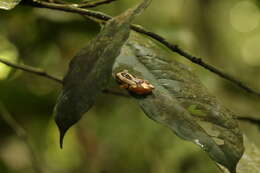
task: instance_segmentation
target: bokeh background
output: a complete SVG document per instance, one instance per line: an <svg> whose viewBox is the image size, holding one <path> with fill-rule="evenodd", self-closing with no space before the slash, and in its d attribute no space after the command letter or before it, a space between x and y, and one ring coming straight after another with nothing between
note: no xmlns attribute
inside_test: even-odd
<svg viewBox="0 0 260 173"><path fill-rule="evenodd" d="M175 136L170 130L148 119L140 109L133 99L105 94L101 95L96 104L84 117L77 126L73 127L68 133L64 142L64 149L59 149L58 138L58 131L53 119L52 111L61 86L53 81L8 67L0 63L0 100L8 111L26 131L40 165L46 173L195 173L220 173L217 167L200 148ZM135 21L146 28L159 34L193 54L233 75L259 91L260 90L260 0L154 0L150 7ZM40 9L18 5L13 11L0 11L0 57L16 63L22 63L41 68L54 75L62 77L66 71L68 63L75 53L99 32L100 28L97 24L87 20L78 15L50 10ZM260 102L258 98L245 92L226 81L177 55L173 54L176 59L192 67L203 83L225 106L241 116L260 118ZM0 115L0 173L29 173L34 172L31 154L27 144L22 141ZM95 9L114 15L119 13L139 2L138 0L118 0L111 4L101 6ZM251 141L260 146L260 139L258 127L246 122L240 122L241 128Z"/></svg>

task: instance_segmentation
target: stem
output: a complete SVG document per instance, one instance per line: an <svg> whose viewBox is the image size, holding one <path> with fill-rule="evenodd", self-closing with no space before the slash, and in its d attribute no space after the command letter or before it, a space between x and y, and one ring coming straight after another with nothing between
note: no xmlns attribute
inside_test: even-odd
<svg viewBox="0 0 260 173"><path fill-rule="evenodd" d="M59 78L53 75L49 74L42 69L37 68L26 65L20 64L19 65L8 61L3 59L0 56L0 62L6 65L23 71L40 76L50 79L56 82L61 84L63 83L62 79ZM104 89L102 92L104 93L116 95L118 96L129 97L129 95L125 93L118 90L119 89L115 89L111 88L113 89Z"/></svg>
<svg viewBox="0 0 260 173"><path fill-rule="evenodd" d="M237 117L238 120L251 123L252 124L256 124L254 125L260 126L260 119L249 117Z"/></svg>
<svg viewBox="0 0 260 173"><path fill-rule="evenodd" d="M75 7L82 8L93 8L101 5L108 4L114 1L117 1L115 0L101 0L91 1L87 1L79 3L70 3L63 1L56 0L55 2L58 2L69 5L74 5Z"/></svg>
<svg viewBox="0 0 260 173"><path fill-rule="evenodd" d="M49 74L48 73L41 69L36 68L26 65L21 64L19 65L8 61L3 59L3 58L0 57L0 62L11 67L25 71L31 73L47 78L55 81L59 83L62 83L62 80L59 78Z"/></svg>

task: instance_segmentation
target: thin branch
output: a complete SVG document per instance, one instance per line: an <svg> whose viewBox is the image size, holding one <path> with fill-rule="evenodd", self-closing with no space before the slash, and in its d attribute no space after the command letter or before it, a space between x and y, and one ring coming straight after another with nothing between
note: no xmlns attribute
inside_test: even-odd
<svg viewBox="0 0 260 173"><path fill-rule="evenodd" d="M49 74L43 70L38 68L32 67L27 65L19 64L19 65L8 61L3 59L3 58L0 57L0 62L11 67L25 71L31 73L47 78L55 81L59 83L62 83L62 80L59 78L55 76Z"/></svg>
<svg viewBox="0 0 260 173"><path fill-rule="evenodd" d="M90 1L89 4L85 4L83 3L79 4L79 7L86 8L91 8L106 4L108 4L117 0L98 0L100 1L95 1L91 3Z"/></svg>
<svg viewBox="0 0 260 173"><path fill-rule="evenodd" d="M90 1L86 1L78 3L69 3L65 1L61 0L54 0L54 2L64 4L69 5L80 8L93 8L101 5L108 4L115 1L117 0L100 0Z"/></svg>
<svg viewBox="0 0 260 173"><path fill-rule="evenodd" d="M61 84L63 83L62 79L59 78L53 75L49 74L42 69L32 67L27 65L19 64L19 65L8 61L3 59L0 56L0 62L8 66L24 71L30 73L47 78L52 80ZM116 95L118 96L129 97L129 95L116 89L104 89L102 92L104 93Z"/></svg>
<svg viewBox="0 0 260 173"><path fill-rule="evenodd" d="M153 39L159 42L168 48L172 51L178 54L192 62L201 66L207 70L208 70L229 81L239 87L250 93L259 97L260 97L260 93L251 88L245 84L241 81L228 74L217 68L205 62L200 58L194 56L178 47L178 46L171 43L161 36L157 34L150 31L148 31L142 27L138 25L131 25L131 29L139 33L141 33L148 36ZM69 5L50 3L41 1L37 1L33 2L29 0L25 0L21 2L25 4L26 5L28 5L40 8L45 8L63 11L75 13L87 16L87 17L95 22L103 23L107 21L112 18L112 17L106 14L99 12L89 10L75 7Z"/></svg>
<svg viewBox="0 0 260 173"><path fill-rule="evenodd" d="M3 119L6 123L7 124L13 129L16 134L26 145L30 153L30 158L32 163L32 167L33 167L35 172L38 173L42 173L42 169L41 164L39 161L39 159L36 154L35 155L34 149L30 142L28 138L28 136L26 132L22 126L16 121L10 113L5 107L1 101L0 103L0 113Z"/></svg>
<svg viewBox="0 0 260 173"><path fill-rule="evenodd" d="M249 117L237 117L238 120L248 122L252 124L254 124L260 127L260 119Z"/></svg>
<svg viewBox="0 0 260 173"><path fill-rule="evenodd" d="M121 90L114 88L115 89L111 88L108 88L110 89L105 89L101 92L108 94L116 95L117 96L128 97L129 99L130 95L125 92L119 91Z"/></svg>
<svg viewBox="0 0 260 173"><path fill-rule="evenodd" d="M145 30L139 26L134 25L133 24L132 29L138 32L146 35L158 41L174 52L182 56L192 62L201 66L207 70L208 70L227 80L231 82L237 86L252 94L257 96L260 97L260 93L249 87L241 81L226 73L222 71L214 66L207 63L202 60L202 59L192 55L189 53L183 50L176 45L174 45L167 41L166 39L155 33L148 31Z"/></svg>
<svg viewBox="0 0 260 173"><path fill-rule="evenodd" d="M21 4L32 6L39 8L46 8L50 9L57 10L74 13L83 15L87 15L87 16L96 18L103 21L107 21L112 18L108 15L104 14L100 12L97 12L82 8L75 7L74 5L60 4L47 2L43 1L38 1L24 0L20 2L22 3Z"/></svg>

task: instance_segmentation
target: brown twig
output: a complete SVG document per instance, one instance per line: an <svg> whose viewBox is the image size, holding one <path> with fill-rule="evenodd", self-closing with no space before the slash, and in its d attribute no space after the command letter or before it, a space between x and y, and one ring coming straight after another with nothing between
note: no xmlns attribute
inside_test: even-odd
<svg viewBox="0 0 260 173"><path fill-rule="evenodd" d="M260 93L251 88L246 85L241 81L226 73L212 65L209 64L203 61L202 59L192 55L189 53L183 50L176 45L174 45L167 41L166 39L155 33L148 31L145 30L139 26L134 25L132 26L133 30L151 37L152 38L158 41L174 52L182 56L192 62L199 65L208 70L227 80L231 82L237 86L243 89L249 93L253 94L259 97L260 97Z"/></svg>
<svg viewBox="0 0 260 173"><path fill-rule="evenodd" d="M118 96L126 97L130 97L130 95L124 92L122 92L118 89L114 88L108 88L110 89L105 89L104 88L103 93L110 94Z"/></svg>
<svg viewBox="0 0 260 173"><path fill-rule="evenodd" d="M21 64L16 64L3 59L0 56L0 62L8 66L24 71L29 72L29 73L44 77L52 80L61 84L63 83L62 79L59 78L53 75L49 74L42 69L32 67L27 65ZM104 93L116 95L118 96L129 97L127 94L116 89L104 89L102 92Z"/></svg>
<svg viewBox="0 0 260 173"><path fill-rule="evenodd" d="M131 28L135 31L139 33L141 33L150 37L159 42L168 48L172 51L178 54L192 62L201 66L207 70L208 70L229 81L239 87L250 93L259 97L260 97L260 93L249 87L239 80L230 75L215 67L203 61L202 59L192 55L189 53L183 50L176 45L172 44L164 38L161 36L157 34L150 31L148 31L142 27L137 25L132 25ZM75 13L79 14L84 15L96 22L97 22L97 18L101 24L112 18L108 15L103 13L75 7L69 5L50 3L41 1L37 1L33 2L29 0L25 0L21 2L25 3L23 4L29 5L40 8L45 8L63 11Z"/></svg>
<svg viewBox="0 0 260 173"><path fill-rule="evenodd" d="M54 2L63 4L68 5L69 5L80 8L93 8L101 5L108 4L114 1L117 1L115 0L100 0L90 1L86 1L78 3L69 3L65 1L61 0L54 0Z"/></svg>
<svg viewBox="0 0 260 173"><path fill-rule="evenodd" d="M30 153L30 157L32 164L32 166L35 172L38 173L42 173L42 167L38 157L35 153L34 149L28 138L28 136L24 128L17 122L6 108L2 102L0 102L0 114L5 122L13 129L16 134L26 145Z"/></svg>
<svg viewBox="0 0 260 173"><path fill-rule="evenodd" d="M237 117L238 120L251 123L252 124L254 124L260 127L260 119L249 117Z"/></svg>
<svg viewBox="0 0 260 173"><path fill-rule="evenodd" d="M39 8L46 8L50 9L57 10L74 13L83 15L87 15L87 16L96 18L103 21L107 21L112 18L111 17L107 15L100 12L95 12L87 9L75 7L74 5L60 4L47 2L43 1L38 1L24 0L20 2L22 3L20 4L32 6Z"/></svg>
<svg viewBox="0 0 260 173"><path fill-rule="evenodd" d="M0 62L14 68L18 69L31 73L47 78L55 81L59 83L62 83L62 80L59 78L49 74L43 70L41 69L35 68L27 65L19 64L19 65L8 61L3 59L4 58L0 58Z"/></svg>

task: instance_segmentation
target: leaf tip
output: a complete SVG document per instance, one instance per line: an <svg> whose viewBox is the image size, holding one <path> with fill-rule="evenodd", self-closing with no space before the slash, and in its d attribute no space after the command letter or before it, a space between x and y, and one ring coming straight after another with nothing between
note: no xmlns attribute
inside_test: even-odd
<svg viewBox="0 0 260 173"><path fill-rule="evenodd" d="M63 141L65 134L65 133L60 132L60 149L64 148L63 147Z"/></svg>
<svg viewBox="0 0 260 173"><path fill-rule="evenodd" d="M70 126L66 126L66 123L62 122L64 121L61 121L59 116L56 116L55 118L55 122L58 128L59 132L59 141L60 145L59 143L61 150L63 147L63 143L64 137L66 133Z"/></svg>
<svg viewBox="0 0 260 173"><path fill-rule="evenodd" d="M63 146L64 137L68 129L69 128L66 129L62 128L59 126L58 125L60 137L59 139L60 147L62 150Z"/></svg>

